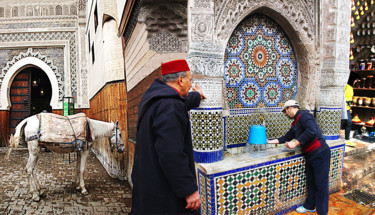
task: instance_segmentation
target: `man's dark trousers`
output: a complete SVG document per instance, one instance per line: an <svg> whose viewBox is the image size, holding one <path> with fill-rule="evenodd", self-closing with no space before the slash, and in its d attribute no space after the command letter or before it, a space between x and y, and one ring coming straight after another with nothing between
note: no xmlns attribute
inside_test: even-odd
<svg viewBox="0 0 375 215"><path fill-rule="evenodd" d="M306 168L307 186L308 195L303 205L305 209L314 210L316 206L318 215L324 215L328 214L329 188L329 182L330 160L331 154L328 146L324 147L324 149L320 149L324 146L322 146L309 154L305 156L306 161L305 168Z"/></svg>

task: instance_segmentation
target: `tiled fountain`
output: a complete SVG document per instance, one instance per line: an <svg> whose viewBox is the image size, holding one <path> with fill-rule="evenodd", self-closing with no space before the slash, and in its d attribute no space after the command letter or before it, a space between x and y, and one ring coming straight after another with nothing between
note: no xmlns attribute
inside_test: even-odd
<svg viewBox="0 0 375 215"><path fill-rule="evenodd" d="M306 196L306 184L304 160L300 149L292 150L287 149L283 143L276 146L261 146L262 150L249 150L246 146L251 125L265 125L267 137L271 139L284 135L290 127L292 122L281 111L284 103L290 99L297 99L298 77L297 59L292 46L284 31L271 19L263 15L256 14L246 18L237 26L227 44L224 56L224 75L220 77L216 74L209 74L213 77L194 76L194 81L202 88L208 99L201 103L200 107L190 111L193 143L195 160L197 164L199 187L202 203L201 209L202 214L266 214L281 213L294 208L302 204ZM330 192L340 190L344 150L345 145L338 140L340 115L341 108L330 108L316 107L314 115L331 149ZM191 51L188 55L187 61L195 61L195 53Z"/></svg>

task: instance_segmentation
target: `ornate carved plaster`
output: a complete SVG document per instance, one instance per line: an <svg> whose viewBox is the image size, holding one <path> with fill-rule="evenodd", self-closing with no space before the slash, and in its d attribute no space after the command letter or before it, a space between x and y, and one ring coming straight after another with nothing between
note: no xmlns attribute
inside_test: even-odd
<svg viewBox="0 0 375 215"><path fill-rule="evenodd" d="M288 0L274 0L270 1L258 0L214 0L215 8L215 33L217 37L224 40L228 38L233 30L243 18L256 9L264 7L270 8L278 13L283 15L297 32L301 35L305 43L309 43L317 38L315 34L317 28L316 23L316 14L317 6L315 1L305 0Z"/></svg>
<svg viewBox="0 0 375 215"><path fill-rule="evenodd" d="M350 30L350 18L351 12L349 0L337 1L323 0L322 4L324 8L323 13L324 22L322 24L323 39L322 64L320 82L321 82L320 89L318 96L318 105L324 107L341 107L342 96L337 96L337 92L342 92L340 91L345 85L349 75L349 56L348 52L350 48L349 38Z"/></svg>
<svg viewBox="0 0 375 215"><path fill-rule="evenodd" d="M187 9L186 3L145 3L141 5L140 14L139 12L138 21L145 23L151 50L158 52L183 52L187 51Z"/></svg>
<svg viewBox="0 0 375 215"><path fill-rule="evenodd" d="M49 60L48 60L46 56L40 55L40 53L35 52L34 53L32 48L29 48L27 52L25 53L21 53L17 56L13 57L12 61L7 62L6 66L3 68L0 74L0 87L3 83L3 81L5 76L8 71L15 63L24 58L31 57L37 58L47 64L51 69L56 77L58 83L59 99L61 101L64 95L64 85L62 76L58 70L58 67L57 67L53 65L53 61Z"/></svg>
<svg viewBox="0 0 375 215"><path fill-rule="evenodd" d="M76 43L77 43L76 39L77 37L75 32L29 32L27 33L18 33L0 34L0 41L5 43L14 41L25 42L39 41L58 40L69 40L69 52L70 56L69 60L71 79L71 90L74 94L77 90L77 47Z"/></svg>
<svg viewBox="0 0 375 215"><path fill-rule="evenodd" d="M222 102L223 96L223 79L219 78L207 78L209 79L204 78L194 77L194 81L193 85L198 84L202 90L202 91L207 98L200 103L200 108L212 108L223 107L223 100Z"/></svg>
<svg viewBox="0 0 375 215"><path fill-rule="evenodd" d="M207 76L216 77L222 77L224 73L224 48L219 45L209 42L202 42L198 43L191 43L190 50L186 57L186 59L193 74L199 74Z"/></svg>
<svg viewBox="0 0 375 215"><path fill-rule="evenodd" d="M213 37L213 25L214 19L213 15L192 15L191 20L192 24L193 23L191 31L192 31L192 42L199 41L212 41Z"/></svg>
<svg viewBox="0 0 375 215"><path fill-rule="evenodd" d="M87 0L79 0L78 7L80 12L81 11L85 11L86 9L86 4Z"/></svg>

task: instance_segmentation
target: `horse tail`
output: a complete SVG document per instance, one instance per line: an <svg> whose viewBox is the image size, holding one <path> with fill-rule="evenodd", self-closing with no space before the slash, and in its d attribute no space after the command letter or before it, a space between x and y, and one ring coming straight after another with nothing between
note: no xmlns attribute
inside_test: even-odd
<svg viewBox="0 0 375 215"><path fill-rule="evenodd" d="M14 135L12 134L11 134L9 142L9 149L7 155L8 160L10 155L10 154L14 148L17 148L20 142L23 141L24 141L24 127L26 126L28 119L29 118L27 118L22 121L16 126L16 131Z"/></svg>

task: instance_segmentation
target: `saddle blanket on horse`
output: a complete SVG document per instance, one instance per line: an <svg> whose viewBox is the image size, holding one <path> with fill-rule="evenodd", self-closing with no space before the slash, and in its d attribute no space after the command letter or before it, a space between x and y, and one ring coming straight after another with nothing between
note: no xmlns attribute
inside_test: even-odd
<svg viewBox="0 0 375 215"><path fill-rule="evenodd" d="M84 142L86 141L86 133L87 119L85 113L80 113L73 115L67 116L63 116L51 113L40 113L39 116L40 125L39 134L39 141L44 143L71 144L75 143L78 140Z"/></svg>

